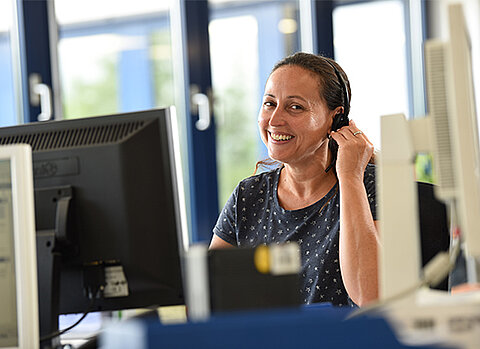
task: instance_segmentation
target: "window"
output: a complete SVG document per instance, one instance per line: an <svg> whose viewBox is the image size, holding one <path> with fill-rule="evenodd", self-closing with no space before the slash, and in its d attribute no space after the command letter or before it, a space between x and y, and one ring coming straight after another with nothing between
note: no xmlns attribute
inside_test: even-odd
<svg viewBox="0 0 480 349"><path fill-rule="evenodd" d="M402 1L373 1L364 3L336 7L333 14L335 58L344 69L349 77L352 91L351 112L350 116L360 128L364 130L376 148L380 148L380 116L390 114L403 113L408 116L409 112L407 61L404 10Z"/></svg>
<svg viewBox="0 0 480 349"><path fill-rule="evenodd" d="M169 15L168 1L155 1L139 0L134 2L102 1L85 1L69 2L57 0L55 4L57 18L59 26L59 37L58 50L63 109L65 118L97 115L146 109L158 106L174 105L172 60L170 42Z"/></svg>
<svg viewBox="0 0 480 349"><path fill-rule="evenodd" d="M14 75L14 71L12 59L12 29L13 10L12 6L13 2L8 0L0 0L0 76L2 77L0 80L0 127L14 125L18 123L15 107L16 105L15 98Z"/></svg>
<svg viewBox="0 0 480 349"><path fill-rule="evenodd" d="M298 1L236 1L210 0L211 18L209 33L211 50L212 76L215 101L214 107L217 130L217 154L219 193L219 206L223 206L239 181L253 173L257 161L268 157L266 150L258 134L256 121L262 98L264 85L272 68L277 61L299 49Z"/></svg>

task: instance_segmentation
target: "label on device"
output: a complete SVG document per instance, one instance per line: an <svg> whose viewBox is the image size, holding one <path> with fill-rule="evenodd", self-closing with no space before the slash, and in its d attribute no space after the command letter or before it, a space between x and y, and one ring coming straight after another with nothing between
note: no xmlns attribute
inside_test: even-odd
<svg viewBox="0 0 480 349"><path fill-rule="evenodd" d="M301 268L301 261L299 249L298 244L294 243L285 244L273 245L269 246L270 254L270 270L273 275L295 274L299 272Z"/></svg>
<svg viewBox="0 0 480 349"><path fill-rule="evenodd" d="M106 285L103 293L105 298L120 297L124 297L129 295L128 287L128 283L125 276L122 265L117 265L115 266L111 266L105 267L105 277Z"/></svg>
<svg viewBox="0 0 480 349"><path fill-rule="evenodd" d="M298 243L286 243L288 244L268 245L270 246L264 245L258 246L255 251L254 258L254 263L258 271L265 274L279 275L294 274L299 273L301 266L301 261Z"/></svg>

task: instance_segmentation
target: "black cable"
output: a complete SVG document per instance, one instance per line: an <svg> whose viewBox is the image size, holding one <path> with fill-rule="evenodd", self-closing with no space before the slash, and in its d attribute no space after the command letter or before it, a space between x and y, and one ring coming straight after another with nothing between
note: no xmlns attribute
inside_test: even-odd
<svg viewBox="0 0 480 349"><path fill-rule="evenodd" d="M69 331L75 327L82 321L83 321L86 316L90 313L94 306L96 297L100 291L101 290L98 290L96 295L90 299L90 302L86 310L83 314L79 320L78 320L72 325L64 329L55 332L40 338L40 342L42 342L53 339L54 338L60 336Z"/></svg>

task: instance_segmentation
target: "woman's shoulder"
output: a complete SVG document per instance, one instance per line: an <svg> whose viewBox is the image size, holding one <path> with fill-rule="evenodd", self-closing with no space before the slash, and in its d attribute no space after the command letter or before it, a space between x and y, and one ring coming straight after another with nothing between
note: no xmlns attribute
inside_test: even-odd
<svg viewBox="0 0 480 349"><path fill-rule="evenodd" d="M244 179L239 182L239 186L241 185L245 186L252 185L260 183L262 183L273 180L278 176L279 170L280 169L274 169L268 171L253 175L248 177Z"/></svg>
<svg viewBox="0 0 480 349"><path fill-rule="evenodd" d="M263 188L271 186L278 181L278 177L280 170L278 169L275 169L253 175L244 179L240 181L237 187L237 191L241 194L243 192L249 192L261 190Z"/></svg>

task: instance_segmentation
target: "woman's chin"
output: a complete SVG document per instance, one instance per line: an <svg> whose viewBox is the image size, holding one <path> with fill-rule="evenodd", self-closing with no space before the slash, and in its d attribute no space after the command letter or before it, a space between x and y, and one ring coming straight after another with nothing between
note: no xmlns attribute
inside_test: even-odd
<svg viewBox="0 0 480 349"><path fill-rule="evenodd" d="M278 154L274 153L273 153L269 151L268 154L269 158L275 161L280 161L281 163L281 161Z"/></svg>
<svg viewBox="0 0 480 349"><path fill-rule="evenodd" d="M285 163L288 162L288 157L280 155L281 154L275 154L269 153L269 158L273 160L281 163Z"/></svg>

